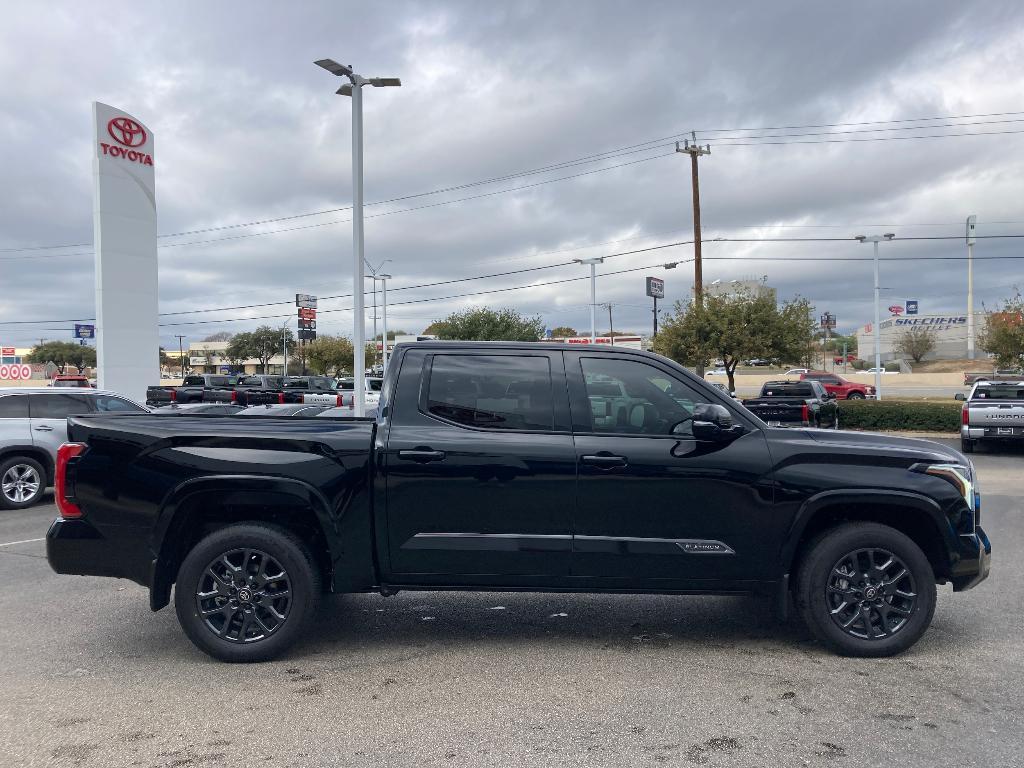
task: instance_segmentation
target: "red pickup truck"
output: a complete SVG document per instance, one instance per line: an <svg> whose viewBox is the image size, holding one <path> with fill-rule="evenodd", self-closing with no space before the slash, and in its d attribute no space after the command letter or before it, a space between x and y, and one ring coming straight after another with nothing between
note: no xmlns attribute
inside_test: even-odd
<svg viewBox="0 0 1024 768"><path fill-rule="evenodd" d="M800 380L815 380L821 382L828 393L833 395L838 399L862 399L875 396L875 390L873 386L856 383L835 374L824 371L812 371L800 375Z"/></svg>

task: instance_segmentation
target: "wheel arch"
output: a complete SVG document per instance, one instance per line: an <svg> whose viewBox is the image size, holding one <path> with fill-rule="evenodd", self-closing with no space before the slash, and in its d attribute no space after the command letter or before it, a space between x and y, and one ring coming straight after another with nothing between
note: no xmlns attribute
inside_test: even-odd
<svg viewBox="0 0 1024 768"><path fill-rule="evenodd" d="M823 492L807 500L798 513L787 535L781 557L782 573L792 573L798 565L809 543L822 532L846 522L874 522L891 527L907 535L921 548L932 567L937 582L943 583L951 577L950 546L947 539L955 534L938 504L926 496L904 491L875 491L857 490Z"/></svg>
<svg viewBox="0 0 1024 768"><path fill-rule="evenodd" d="M195 478L179 485L165 499L154 528L152 550L155 554L150 582L150 602L152 611L168 605L171 589L182 561L199 540L218 528L246 521L268 522L282 527L296 534L310 549L325 584L332 584L337 531L331 520L327 501L316 489L298 480L260 476L235 475Z"/></svg>

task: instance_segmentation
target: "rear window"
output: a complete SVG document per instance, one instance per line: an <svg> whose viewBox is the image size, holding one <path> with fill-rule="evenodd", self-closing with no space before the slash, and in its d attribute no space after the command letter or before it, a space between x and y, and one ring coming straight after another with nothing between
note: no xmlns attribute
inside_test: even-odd
<svg viewBox="0 0 1024 768"><path fill-rule="evenodd" d="M278 389L282 387L283 381L282 377L270 376L266 377L254 376L243 376L238 379L238 386L245 386L262 387L265 380L267 388L274 388Z"/></svg>
<svg viewBox="0 0 1024 768"><path fill-rule="evenodd" d="M183 386L205 386L206 380L201 376L189 376L184 378L183 382Z"/></svg>
<svg viewBox="0 0 1024 768"><path fill-rule="evenodd" d="M4 396L0 396L0 418L28 418L29 414L28 403L29 399L27 395L8 395Z"/></svg>
<svg viewBox="0 0 1024 768"><path fill-rule="evenodd" d="M426 405L430 414L461 425L498 430L553 430L553 401L550 365L547 356L481 355L436 355L432 361Z"/></svg>
<svg viewBox="0 0 1024 768"><path fill-rule="evenodd" d="M765 384L762 391L762 397L814 397L816 393L811 384L793 383L783 383L779 384Z"/></svg>
<svg viewBox="0 0 1024 768"><path fill-rule="evenodd" d="M974 395L974 399L1011 400L1024 400L1024 388L1017 386L990 386L982 388L978 388Z"/></svg>

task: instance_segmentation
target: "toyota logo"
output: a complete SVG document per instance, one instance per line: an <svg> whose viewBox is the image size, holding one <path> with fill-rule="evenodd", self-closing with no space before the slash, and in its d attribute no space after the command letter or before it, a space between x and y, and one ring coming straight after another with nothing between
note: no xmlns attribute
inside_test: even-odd
<svg viewBox="0 0 1024 768"><path fill-rule="evenodd" d="M108 133L114 140L123 145L129 147L138 147L145 143L148 137L145 129L138 123L130 118L121 116L111 119L108 123Z"/></svg>

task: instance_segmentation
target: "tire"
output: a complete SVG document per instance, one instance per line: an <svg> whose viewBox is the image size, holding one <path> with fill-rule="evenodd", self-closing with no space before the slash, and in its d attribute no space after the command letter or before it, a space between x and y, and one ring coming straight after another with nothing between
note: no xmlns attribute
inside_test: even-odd
<svg viewBox="0 0 1024 768"><path fill-rule="evenodd" d="M817 640L842 656L883 657L899 654L914 645L929 627L935 610L936 588L934 572L920 547L906 535L890 527L875 523L858 522L843 524L822 533L810 543L799 566L794 595L798 611L804 623ZM839 575L852 572L868 573L867 585L860 579L844 579ZM853 569L850 554L856 552L858 567ZM886 560L894 564L884 569L869 567L884 565ZM862 600L872 596L873 589L879 600ZM847 629L840 628L842 622L850 622ZM867 614L861 609L867 604Z"/></svg>
<svg viewBox="0 0 1024 768"><path fill-rule="evenodd" d="M862 393L857 391L853 391L848 394L847 399L850 400L861 400L865 399L865 395Z"/></svg>
<svg viewBox="0 0 1024 768"><path fill-rule="evenodd" d="M200 541L186 556L179 569L175 590L175 610L183 630L196 647L218 660L234 663L263 662L281 655L301 637L318 607L322 589L321 574L308 548L299 538L285 529L269 524L252 522L233 525L217 530ZM250 583L238 589L239 575L248 570ZM210 612L201 616L201 608Z"/></svg>
<svg viewBox="0 0 1024 768"><path fill-rule="evenodd" d="M975 448L975 441L967 439L961 439L961 452L967 454L974 453Z"/></svg>
<svg viewBox="0 0 1024 768"><path fill-rule="evenodd" d="M47 485L47 476L43 467L36 459L24 456L14 456L0 462L0 509L15 510L27 508L37 503L42 496Z"/></svg>

